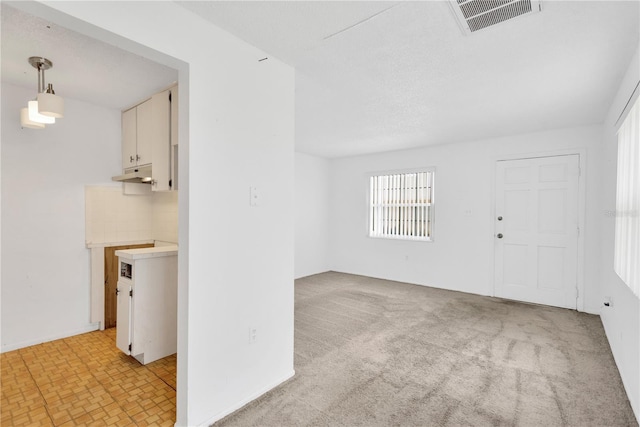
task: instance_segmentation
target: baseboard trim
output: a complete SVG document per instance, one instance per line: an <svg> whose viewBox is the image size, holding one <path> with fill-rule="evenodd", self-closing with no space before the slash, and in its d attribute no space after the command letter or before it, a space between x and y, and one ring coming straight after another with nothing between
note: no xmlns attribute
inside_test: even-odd
<svg viewBox="0 0 640 427"><path fill-rule="evenodd" d="M16 343L4 345L0 348L0 353L3 353L27 347L61 339L67 338L73 336L98 330L100 326L100 322L95 322L97 323L92 323L80 329L59 334L52 335L47 337L24 341Z"/></svg>
<svg viewBox="0 0 640 427"><path fill-rule="evenodd" d="M308 273L304 273L300 275L294 277L294 281L295 280L312 276L324 273L330 272L332 270L323 270L325 271L320 271Z"/></svg>
<svg viewBox="0 0 640 427"><path fill-rule="evenodd" d="M341 270L332 269L328 271L338 273L364 277L391 281L432 288L455 292L459 292L467 294L502 299L506 299L504 298L498 297L490 293L483 293L457 288L447 287L410 281L403 279L381 276L374 276L362 273L357 273ZM512 301L519 302L525 304L532 304L547 307L552 307L577 311L589 314L600 315L601 308L597 308L584 306L581 310L579 308L561 307L538 303L516 300L509 300Z"/></svg>
<svg viewBox="0 0 640 427"><path fill-rule="evenodd" d="M214 423L240 409L247 404L263 395L264 394L293 377L295 374L295 370L293 370L283 377L261 389L247 398L241 401L237 404L217 414L205 421L196 425L199 427L206 427L211 425Z"/></svg>
<svg viewBox="0 0 640 427"><path fill-rule="evenodd" d="M600 316L602 308L600 307L597 308L584 306L583 309L583 313L591 314Z"/></svg>

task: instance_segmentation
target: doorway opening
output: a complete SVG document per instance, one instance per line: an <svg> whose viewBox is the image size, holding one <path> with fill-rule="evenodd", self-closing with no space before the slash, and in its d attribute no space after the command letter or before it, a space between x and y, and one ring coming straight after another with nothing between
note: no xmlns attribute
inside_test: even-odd
<svg viewBox="0 0 640 427"><path fill-rule="evenodd" d="M179 84L186 89L175 100L186 107L180 111L180 143L174 150L180 151L179 160L180 165L179 174L184 177L187 173L188 163L187 137L188 115L187 105L189 72L188 74L188 64L178 59L109 31L81 20L70 14L66 14L55 8L36 3L23 3L18 2L11 6L26 13L59 25L59 27L73 31L86 36L104 44L114 46L134 54L151 63L154 62L177 70ZM102 316L104 309L104 315L115 308L115 304L108 304L105 293L116 293L107 291L104 280L108 276L114 276L117 283L117 273L113 274L107 273L107 262L117 268L117 259L113 262L108 261L99 242L94 245L86 244L90 251L91 263L100 264L99 268L90 272L92 285L91 290L90 317L89 322L96 327ZM187 229L188 219L186 198L188 190L188 180L180 179L182 194L177 196L180 213L179 239L186 247L187 237L185 233ZM106 91L113 98L127 91L126 84L132 84L134 79L130 73L114 87L104 83L96 86L94 82L90 87ZM187 287L187 275L183 268L187 265L186 250L178 253L178 261L183 270L179 287ZM86 185L95 185L97 180L104 185L114 187L109 178L119 172L115 170L110 175L100 174L106 178L94 178L89 182L82 183ZM125 107L117 103L104 105L107 109L121 110ZM120 65L126 65L128 61L113 61L107 65L113 69L113 64ZM94 351L98 356L107 352L96 351L94 347L86 347L86 351ZM114 73L93 73L88 70L87 75L103 75L107 77ZM83 100L79 95L73 96L67 91L68 99ZM85 60L85 64L95 64L100 61L86 61L87 56L77 55ZM124 240L116 239L110 239L111 245L119 244ZM148 240L143 238L131 239L127 237L124 241L138 240L138 242ZM116 329L110 329L107 333L100 331L95 334L108 335ZM181 335L180 330L186 336L187 328L178 328L178 335ZM174 374L173 389L177 391L177 378ZM79 81L69 87L75 88L78 95ZM54 33L56 28L52 25L45 30ZM186 300L182 297L182 304L178 300L178 305L186 306ZM174 396L173 407L180 406L184 408L184 404L176 405L176 399ZM117 133L114 132L112 140L117 144ZM148 77L149 73L147 68L143 73ZM179 310L182 315L184 319L185 310ZM177 398L178 402L184 403L184 399ZM120 360L129 361L124 355ZM94 97L89 99L84 101L91 103ZM177 363L174 355L173 366ZM76 70L86 68L80 67L75 67ZM68 46L61 42L59 46ZM186 338L177 340L186 342ZM93 287L94 281L99 286ZM94 52L102 52L99 48ZM182 366L187 366L185 361ZM136 388L142 387L136 384ZM182 368L183 373L187 370ZM31 28L35 31L35 26ZM58 59L61 63L63 59Z"/></svg>

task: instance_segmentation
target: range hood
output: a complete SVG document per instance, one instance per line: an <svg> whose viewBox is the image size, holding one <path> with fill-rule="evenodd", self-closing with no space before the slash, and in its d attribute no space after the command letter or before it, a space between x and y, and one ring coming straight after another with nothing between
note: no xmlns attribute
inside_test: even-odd
<svg viewBox="0 0 640 427"><path fill-rule="evenodd" d="M153 183L152 174L152 167L153 166L149 165L139 167L126 169L124 174L117 176L112 177L113 182L114 181L130 183L140 183L151 184Z"/></svg>

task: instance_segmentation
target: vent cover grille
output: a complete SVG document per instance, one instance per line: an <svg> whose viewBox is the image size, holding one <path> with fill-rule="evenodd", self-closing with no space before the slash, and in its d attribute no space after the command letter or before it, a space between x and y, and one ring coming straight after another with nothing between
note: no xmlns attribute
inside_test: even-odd
<svg viewBox="0 0 640 427"><path fill-rule="evenodd" d="M455 15L465 34L469 34L514 18L532 13L541 11L540 0L449 0Z"/></svg>

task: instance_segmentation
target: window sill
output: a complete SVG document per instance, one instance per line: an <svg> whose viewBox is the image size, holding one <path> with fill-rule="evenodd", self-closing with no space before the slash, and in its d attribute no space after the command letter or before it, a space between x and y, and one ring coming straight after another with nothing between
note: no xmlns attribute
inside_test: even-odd
<svg viewBox="0 0 640 427"><path fill-rule="evenodd" d="M433 242L433 238L431 237L426 238L422 237L400 236L376 236L368 235L366 236L372 239L393 240L411 241L420 242Z"/></svg>

